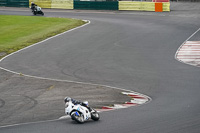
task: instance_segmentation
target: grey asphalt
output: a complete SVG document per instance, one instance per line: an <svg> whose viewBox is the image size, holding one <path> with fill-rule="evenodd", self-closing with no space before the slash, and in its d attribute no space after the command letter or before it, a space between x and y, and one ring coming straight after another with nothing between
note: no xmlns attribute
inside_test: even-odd
<svg viewBox="0 0 200 133"><path fill-rule="evenodd" d="M38 79L10 73L3 70L0 70L0 114L0 126L23 123L32 122L51 120L56 120L61 117L65 115L64 112L64 97L69 96L73 98L81 101L85 100L89 101L90 106L94 108L100 108L104 106L110 106L114 104L121 104L130 101L130 97L122 94L123 90L116 89L99 85L94 85L77 83L64 81L58 81L43 79Z"/></svg>
<svg viewBox="0 0 200 133"><path fill-rule="evenodd" d="M18 132L22 133L25 132L41 133L66 132L87 133L93 132L100 133L104 132L109 133L122 133L120 132L132 133L199 133L200 129L199 97L200 93L200 69L196 67L181 63L174 59L174 55L181 44L200 27L198 10L187 11L185 6L183 11L176 11L168 13L123 12L93 13L89 11L85 13L57 10L50 12L45 12L46 16L55 17L53 16L78 18L91 20L91 24L77 30L68 33L28 49L7 58L0 63L0 66L8 69L26 74L51 78L80 81L107 85L124 88L146 94L152 98L151 102L145 105L141 106L101 113L101 120L98 122L89 122L79 125L71 121L70 119L51 122L38 123L4 128L0 128L1 133ZM1 14L12 14L29 15L28 12L21 11L17 12L7 11L0 11ZM199 6L196 3L195 7Z"/></svg>

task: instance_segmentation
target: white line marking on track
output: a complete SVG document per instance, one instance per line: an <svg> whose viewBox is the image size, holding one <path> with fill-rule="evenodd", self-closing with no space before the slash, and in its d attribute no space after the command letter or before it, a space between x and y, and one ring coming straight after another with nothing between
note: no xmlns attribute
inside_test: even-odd
<svg viewBox="0 0 200 133"><path fill-rule="evenodd" d="M84 20L82 21L89 22L83 25L69 30L59 34L51 37L39 42L26 47L22 49L12 53L6 56L1 59L0 58L0 63L2 61L6 58L10 56L20 52L21 51L25 50L29 48L42 43L46 41L56 37L64 34L75 30L83 27L91 23L90 22L89 20Z"/></svg>
<svg viewBox="0 0 200 133"><path fill-rule="evenodd" d="M191 61L200 62L200 59L180 59L183 61Z"/></svg>
<svg viewBox="0 0 200 133"><path fill-rule="evenodd" d="M61 119L56 119L52 120L41 121L33 122L29 122L25 123L13 124L2 126L0 126L0 129L3 128L11 127L23 125L36 124L50 122L58 121Z"/></svg>
<svg viewBox="0 0 200 133"><path fill-rule="evenodd" d="M200 46L200 44L189 44L187 43L183 46Z"/></svg>
<svg viewBox="0 0 200 133"><path fill-rule="evenodd" d="M185 50L186 49L179 49L181 50L177 53L200 53L200 50L193 49L189 49Z"/></svg>
<svg viewBox="0 0 200 133"><path fill-rule="evenodd" d="M200 44L200 41L187 41L187 44Z"/></svg>
<svg viewBox="0 0 200 133"><path fill-rule="evenodd" d="M142 103L145 104L151 101L152 100L149 96L142 94L129 90L121 88L114 87L106 85L95 84L91 83L87 83L75 81L65 80L56 79L40 77L36 76L34 76L23 74L23 76L29 77L33 78L42 79L53 81L65 82L81 84L90 85L94 85L99 86L106 87L119 90L125 91L127 91L123 93L131 94L129 93L133 94L137 94L145 97L148 98L148 102ZM91 23L90 22L89 20L82 20L85 21L89 22L83 25L67 31L54 36L46 39L42 41L26 47L22 49L12 53L6 56L1 59L0 58L0 63L5 59L10 56L15 54L19 52L27 49L36 45L41 44L41 43L51 39L55 37L59 36L74 30L78 29L87 25ZM60 118L60 119L48 120L44 121L32 122L25 123L13 124L4 126L0 126L0 128L4 128L8 127L24 125L30 124L34 124L48 122L57 121L61 119L64 118L68 118L65 116L61 117ZM0 68L0 69L10 72L14 74L21 75L21 73L15 72L5 68L1 67Z"/></svg>
<svg viewBox="0 0 200 133"><path fill-rule="evenodd" d="M200 31L200 28L196 30L191 36L186 39L178 49L175 54L175 59L180 62L190 65L198 67L199 62L198 60L196 61L197 60L195 59L200 57L199 51L195 52L193 51L188 52L182 51L182 47L185 51L186 48L187 50L190 49L196 50L197 49L199 50L200 46L199 48L200 44L200 41L187 41L190 39L198 32ZM192 64L188 61L189 62L184 62L184 59L181 58L186 58L185 61L188 57L191 58L196 58L194 59L192 60L196 62L196 63L197 64Z"/></svg>

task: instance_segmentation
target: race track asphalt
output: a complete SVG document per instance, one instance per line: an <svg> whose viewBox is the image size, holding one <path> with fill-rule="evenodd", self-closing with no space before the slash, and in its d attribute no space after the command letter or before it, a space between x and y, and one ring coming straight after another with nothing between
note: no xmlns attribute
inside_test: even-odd
<svg viewBox="0 0 200 133"><path fill-rule="evenodd" d="M98 123L90 121L84 124L77 124L69 119L65 120L59 120L48 122L36 123L0 128L0 133L53 133L57 132L62 133L70 132L81 133L100 133L104 132L109 133L200 133L200 105L199 101L200 89L200 69L177 61L174 57L177 50L184 41L196 31L200 28L199 16L189 16L179 15L179 12L175 13L151 13L113 12L93 13L89 11L85 12L75 11L50 10L44 14L48 17L66 17L90 20L90 24L84 27L62 35L8 57L0 63L1 67L24 74L56 79L70 80L100 84L132 90L145 94L151 97L152 101L145 105L101 113L101 119ZM30 15L30 12L20 11L0 11L1 14L9 14Z"/></svg>

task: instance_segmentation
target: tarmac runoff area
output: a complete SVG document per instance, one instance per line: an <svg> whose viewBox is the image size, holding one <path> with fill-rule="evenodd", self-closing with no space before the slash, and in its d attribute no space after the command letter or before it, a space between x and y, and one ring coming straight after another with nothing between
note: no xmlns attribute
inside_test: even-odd
<svg viewBox="0 0 200 133"><path fill-rule="evenodd" d="M85 100L89 101L90 106L94 108L101 109L98 111L105 111L106 107L110 110L109 108L122 108L122 106L132 106L139 105L145 103L150 100L147 96L147 100L134 98L132 94L136 94L140 97L139 95L144 96L140 94L114 88L99 85L85 84L63 81L57 81L45 79L40 79L32 77L28 77L21 74L14 74L1 69L0 70L0 116L0 126L10 125L15 124L33 122L51 120L58 119L64 115L64 102L63 100L65 96L69 96L75 99L80 100Z"/></svg>

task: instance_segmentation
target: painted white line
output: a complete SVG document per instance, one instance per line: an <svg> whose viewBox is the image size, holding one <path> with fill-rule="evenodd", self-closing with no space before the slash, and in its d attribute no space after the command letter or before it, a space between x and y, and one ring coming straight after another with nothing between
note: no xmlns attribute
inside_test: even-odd
<svg viewBox="0 0 200 133"><path fill-rule="evenodd" d="M39 42L32 45L26 47L22 49L12 53L6 56L1 59L0 58L0 62L7 58L8 57L15 54L19 52L27 49L34 46L42 43L46 41L56 37L72 31L83 27L91 23L90 22L89 20L84 20L82 21L89 22L83 25L72 29L67 31L51 37ZM2 128L14 126L24 125L31 124L42 123L46 122L50 122L59 120L60 119L57 119L53 120L41 121L35 122L21 123L17 124L13 124L4 126L0 126L0 128ZM65 80L60 80L52 79L44 78L35 76L27 75L22 75L24 76L31 77L39 79L53 80L56 81L63 81ZM5 68L0 67L0 69L16 74L20 75L21 74L7 69ZM67 82L69 81L64 81Z"/></svg>
<svg viewBox="0 0 200 133"><path fill-rule="evenodd" d="M177 58L200 58L200 56L196 55L188 55L182 54L184 55L177 55Z"/></svg>
<svg viewBox="0 0 200 133"><path fill-rule="evenodd" d="M59 120L68 119L71 117L68 115L66 115L61 117L60 116Z"/></svg>
<svg viewBox="0 0 200 133"><path fill-rule="evenodd" d="M80 82L76 81L64 80L57 79L47 78L42 77L34 76L23 74L23 76L34 78L47 80L54 81L64 82L73 83L81 84L86 85L92 85L105 87L124 91L127 91L122 93L127 94L132 94L136 95L136 94L140 96L146 97L148 100L149 101L143 102L143 104L146 103L150 102L152 99L146 95L142 94L129 90L121 88L114 87L110 86L97 84L89 83ZM7 58L8 57L15 54L19 52L27 49L36 45L41 44L41 43L51 39L53 38L64 34L77 29L85 26L91 23L90 22L89 20L83 20L89 22L85 24L76 28L72 29L62 33L46 39L42 41L29 46L17 51L10 54L6 56L1 59L0 58L0 62ZM28 124L40 123L47 122L56 121L61 119L65 119L69 117L65 116L63 116L58 119L52 120L43 121L35 122L24 123L9 125L4 126L0 126L0 128L15 126L23 125ZM16 74L21 75L21 73L16 72L9 70L5 68L0 67L0 69ZM112 109L114 108L118 108L116 106L120 106L116 105L115 107L111 108L113 107L107 107L108 108ZM134 103L136 102L135 100ZM106 109L106 105L105 107Z"/></svg>
<svg viewBox="0 0 200 133"><path fill-rule="evenodd" d="M126 95L133 96L141 96L146 98L150 98L148 96L135 92L123 92L121 93Z"/></svg>
<svg viewBox="0 0 200 133"><path fill-rule="evenodd" d="M190 45L190 47L182 45L184 46L180 49L183 50L185 50L189 49L193 50L197 49L198 51L200 48L200 47L196 46L192 46L192 48Z"/></svg>
<svg viewBox="0 0 200 133"><path fill-rule="evenodd" d="M199 55L199 57L193 56L180 56L176 58L180 60L183 59L199 59L200 57Z"/></svg>
<svg viewBox="0 0 200 133"><path fill-rule="evenodd" d="M200 31L200 28L196 30L191 36L186 39L178 49L176 52L174 57L176 60L186 64L191 65L190 63L185 62L181 61L178 57L183 56L185 55L181 55L179 54L178 56L179 51L181 51L181 48L186 46L184 46L187 42L190 43L194 41L187 41L190 39L198 32ZM196 45L197 46L193 46L191 47L195 47L199 48L199 44L198 46ZM196 40L196 43L199 43L200 41L197 42ZM197 58L199 58L198 56ZM198 65L197 67L199 67ZM190 58L191 58L191 57L190 56ZM194 66L194 65L193 64L193 66ZM196 65L195 64L195 66L196 66Z"/></svg>
<svg viewBox="0 0 200 133"><path fill-rule="evenodd" d="M191 38L198 32L200 31L200 28L196 30L191 36L186 39L178 49L176 52L175 57L176 60L176 56L178 52L185 43Z"/></svg>
<svg viewBox="0 0 200 133"><path fill-rule="evenodd" d="M183 53L178 53L177 57L178 56L182 56L180 55L187 56L200 56L200 53L187 52Z"/></svg>
<svg viewBox="0 0 200 133"><path fill-rule="evenodd" d="M200 62L200 59L181 59L179 60L186 61L191 61Z"/></svg>
<svg viewBox="0 0 200 133"><path fill-rule="evenodd" d="M138 98L137 100L135 99L130 101L133 103L139 104L143 104L147 101L140 101Z"/></svg>
<svg viewBox="0 0 200 133"><path fill-rule="evenodd" d="M200 49L193 49L189 48L191 49L186 49L182 48L179 52L191 52L200 51Z"/></svg>
<svg viewBox="0 0 200 133"><path fill-rule="evenodd" d="M200 59L200 57L198 58L185 57L180 57L177 59Z"/></svg>
<svg viewBox="0 0 200 133"><path fill-rule="evenodd" d="M24 125L36 124L50 122L58 121L61 119L56 119L52 120L41 121L33 122L29 122L25 123L13 124L2 126L0 126L0 128L4 128L17 126Z"/></svg>
<svg viewBox="0 0 200 133"><path fill-rule="evenodd" d="M192 50L185 51L181 51L183 50L179 51L179 53L200 53L200 51L190 51Z"/></svg>
<svg viewBox="0 0 200 133"><path fill-rule="evenodd" d="M189 44L187 43L183 46L200 46L200 44Z"/></svg>
<svg viewBox="0 0 200 133"><path fill-rule="evenodd" d="M128 107L121 104L114 104L114 108L119 109L123 108L127 108Z"/></svg>
<svg viewBox="0 0 200 133"><path fill-rule="evenodd" d="M186 45L187 44L200 44L200 41L187 41Z"/></svg>
<svg viewBox="0 0 200 133"><path fill-rule="evenodd" d="M59 36L64 34L75 30L83 27L91 23L90 22L89 20L84 20L82 21L89 22L85 24L75 28L69 30L64 32L51 37L39 42L26 47L17 51L10 54L6 56L1 59L0 58L0 62L4 60L6 58L10 56L20 52L34 46L42 43L51 39ZM2 69L7 70L5 68ZM13 74L13 71L9 71L12 72ZM16 73L15 71L14 73Z"/></svg>

